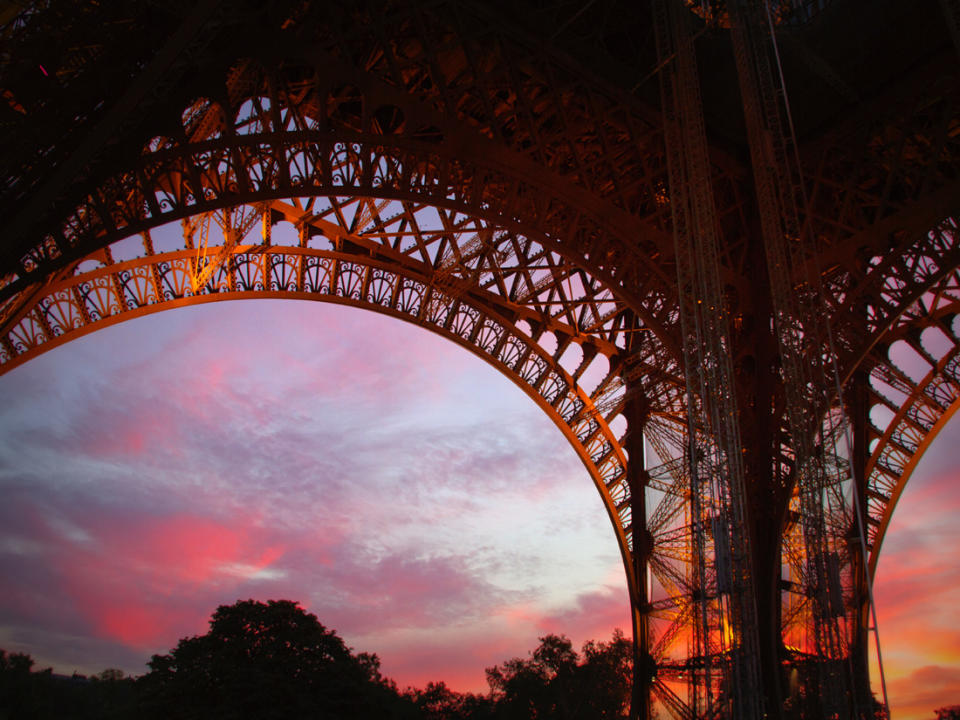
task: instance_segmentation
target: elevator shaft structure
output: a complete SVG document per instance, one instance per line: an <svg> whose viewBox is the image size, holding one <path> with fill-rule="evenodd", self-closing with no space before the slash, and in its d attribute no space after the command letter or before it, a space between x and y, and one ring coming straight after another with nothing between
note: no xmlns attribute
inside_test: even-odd
<svg viewBox="0 0 960 720"><path fill-rule="evenodd" d="M747 499L732 362L728 306L721 290L716 215L690 19L687 9L673 0L656 0L653 7L658 51L663 120L676 259L687 404L687 454L690 482L690 516L693 586L699 590L693 627L695 654L700 666L693 671L689 704L702 717L718 715L758 720L764 716L758 669L759 644L746 505Z"/></svg>
<svg viewBox="0 0 960 720"><path fill-rule="evenodd" d="M833 411L840 402L831 375L837 361L825 313L816 254L800 221L800 208L807 205L793 140L787 90L779 83L773 63L777 56L767 2L757 0L735 0L730 3L731 32L750 147L755 190L772 297L788 423L806 562L803 572L803 590L811 605L812 646L807 648L825 717L850 717L854 695L853 674L847 662L850 642L843 626L846 612L841 581L841 565L849 566L847 536L853 526L845 492L849 492L849 465L827 462L840 456L838 445L845 437L846 415Z"/></svg>

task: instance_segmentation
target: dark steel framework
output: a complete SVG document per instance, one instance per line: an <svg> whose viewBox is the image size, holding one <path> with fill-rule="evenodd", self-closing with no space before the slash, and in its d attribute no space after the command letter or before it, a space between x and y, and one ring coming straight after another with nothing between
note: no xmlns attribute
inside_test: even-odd
<svg viewBox="0 0 960 720"><path fill-rule="evenodd" d="M0 250L0 372L101 326L175 306L237 298L299 298L351 304L417 323L467 347L512 379L553 419L582 459L607 508L625 563L636 649L633 708L636 717L864 717L873 713L867 682L868 586L892 511L918 459L960 402L960 85L957 3L848 0L726 3L418 0L108 3L76 2L0 3L0 122L4 235ZM181 243L153 242L167 223L179 223ZM280 221L296 227L296 243L273 241ZM857 502L863 515L866 555L858 553Z"/></svg>

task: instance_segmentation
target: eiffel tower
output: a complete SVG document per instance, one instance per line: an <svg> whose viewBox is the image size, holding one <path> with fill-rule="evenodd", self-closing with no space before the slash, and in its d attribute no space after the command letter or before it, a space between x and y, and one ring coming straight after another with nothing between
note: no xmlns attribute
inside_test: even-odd
<svg viewBox="0 0 960 720"><path fill-rule="evenodd" d="M87 332L143 314L196 303L252 297L313 299L365 308L420 325L468 348L516 383L562 429L603 499L623 560L632 609L634 652L633 718L874 718L867 666L873 621L870 585L891 513L919 458L960 400L960 274L960 3L954 0L365 0L191 1L0 1L3 240L0 249L0 373ZM277 223L293 224L296 243L273 241Z"/></svg>

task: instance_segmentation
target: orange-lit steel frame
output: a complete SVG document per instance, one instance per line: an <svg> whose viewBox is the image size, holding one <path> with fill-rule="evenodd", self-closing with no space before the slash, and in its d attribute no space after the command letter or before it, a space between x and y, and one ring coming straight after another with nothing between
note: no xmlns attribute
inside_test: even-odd
<svg viewBox="0 0 960 720"><path fill-rule="evenodd" d="M637 718L866 716L866 573L873 574L890 515L920 455L960 403L960 114L954 3L930 1L904 11L894 0L770 3L797 122L796 135L755 129L776 116L770 73L751 81L746 62L762 67L765 3L638 2L599 0L586 9L561 0L304 2L90 3L77 0L2 14L3 236L0 251L0 372L97 328L167 308L226 299L299 298L354 305L416 323L466 347L515 382L553 419L582 459L607 508L624 561L635 624L634 714ZM806 305L789 297L821 286L816 308L830 334L798 316ZM780 183L803 199L787 215L763 198ZM757 157L774 158L796 138L796 155L764 180ZM855 550L854 497L865 512L867 567ZM844 394L797 379L835 366ZM842 480L811 485L800 469L816 453L816 478L834 473ZM849 660L850 683L833 684L829 663ZM838 451L833 443L849 421L854 447ZM791 341L774 317L806 328Z"/></svg>

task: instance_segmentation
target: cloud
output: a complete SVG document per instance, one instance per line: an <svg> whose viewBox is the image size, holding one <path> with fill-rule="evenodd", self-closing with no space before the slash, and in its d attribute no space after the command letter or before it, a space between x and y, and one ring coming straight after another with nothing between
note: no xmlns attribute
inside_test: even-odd
<svg viewBox="0 0 960 720"><path fill-rule="evenodd" d="M360 635L390 631L395 632L417 630L424 632L462 620L477 621L481 619L483 610L504 595L503 591L470 571L460 556L410 558L396 553L376 558L347 546L341 546L332 565L305 577L313 591L307 599L311 609L327 622L346 633ZM301 557L301 562L309 561L309 557Z"/></svg>
<svg viewBox="0 0 960 720"><path fill-rule="evenodd" d="M481 624L439 624L434 632L418 637L419 643L394 642L392 634L376 638L385 671L397 679L400 685L423 687L428 681L442 679L454 690L484 693L488 690L484 670L515 657L528 657L539 643L539 638L550 633L569 636L577 648L589 639L608 640L616 626L628 630L630 618L625 591L610 587L580 594L572 605L545 609L540 606L540 597L532 596L499 605L490 604L489 613Z"/></svg>
<svg viewBox="0 0 960 720"><path fill-rule="evenodd" d="M283 542L251 517L232 517L229 522L195 513L157 514L132 505L121 514L97 498L75 492L62 496L44 496L21 489L3 519L10 520L0 532L0 569L5 577L18 578L12 590L0 597L0 624L13 629L41 625L66 634L112 640L127 648L157 651L169 646L188 629L199 629L197 621L212 609L211 596L234 590L250 579L258 579L278 563L284 552Z"/></svg>
<svg viewBox="0 0 960 720"><path fill-rule="evenodd" d="M907 485L894 512L884 542L874 586L883 652L893 716L910 720L930 720L935 708L956 703L960 698L960 630L957 626L955 609L960 599L960 568L956 564L957 516L960 511L960 486L955 449L960 441L960 423L950 422L933 443Z"/></svg>
<svg viewBox="0 0 960 720"><path fill-rule="evenodd" d="M89 648L105 659L86 671L130 662L128 649L140 650L139 664L124 668L138 673L149 653L164 652L180 637L201 632L213 607L244 597L285 597L298 600L360 648L385 654L385 670L407 683L444 678L471 690L484 688L483 668L535 646L535 622L522 635L514 625L489 629L488 610L517 596L518 589L486 579L492 568L501 577L520 576L527 582L545 567L544 562L510 545L497 544L506 506L523 518L527 484L508 481L511 474L522 469L537 483L536 466L514 443L485 444L467 429L448 428L425 442L403 443L401 434L384 433L405 471L379 473L375 456L356 456L346 436L331 451L338 464L370 477L365 487L338 475L318 484L289 469L308 465L309 454L297 455L295 442L279 442L270 456L274 475L261 482L251 470L258 462L228 430L224 437L197 436L196 444L212 447L215 440L232 449L212 454L211 482L197 481L185 460L194 450L190 441L181 456L166 458L164 468L141 470L116 458L105 466L111 477L75 483L49 482L16 484L8 514L22 519L6 526L5 544L21 555L41 555L17 566L11 552L0 556L3 575L17 578L24 594L18 607L0 605L0 623L27 645L50 653L41 661L60 666L82 657L77 647ZM488 629L470 641L482 648L465 650L453 629L461 622ZM471 533L483 531L483 514L494 517L483 542L471 541ZM439 662L424 661L420 647L427 637L434 639L429 655ZM438 465L427 458L435 442L444 461ZM399 635L408 638L401 647L378 642ZM498 454L502 446L512 456L501 465ZM466 449L464 457L455 456L458 442ZM442 473L430 475L432 466L443 467Z"/></svg>
<svg viewBox="0 0 960 720"><path fill-rule="evenodd" d="M889 695L891 699L891 716L907 720L927 720L934 717L934 709L956 703L960 698L960 664L951 666L928 665L918 668L907 676L892 680L889 684Z"/></svg>
<svg viewBox="0 0 960 720"><path fill-rule="evenodd" d="M182 636L202 633L215 606L244 597L298 600L357 649L380 653L386 673L403 685L443 679L456 689L485 691L484 668L530 652L545 633L566 633L578 647L588 639L607 640L615 627L631 630L627 592L614 536L593 484L559 430L515 387L465 350L423 331L363 312L296 303L282 307L237 303L158 315L104 331L107 355L93 351L96 334L41 357L0 380L5 404L0 410L0 576L17 580L0 601L0 638L67 670L82 662L89 672L112 664L138 673L151 652L166 652ZM936 540L920 540L921 519L910 525L915 537L898 551L892 530L889 604L907 617L935 617L902 587L912 575L923 584L956 571L943 556L927 552ZM957 636L918 628L925 652L943 654ZM935 493L928 506L952 507Z"/></svg>
<svg viewBox="0 0 960 720"><path fill-rule="evenodd" d="M411 643L407 637L380 636L371 638L377 645L385 673L396 680L400 687L425 687L428 682L442 680L454 691L485 694L489 689L486 682L485 669L501 663L513 657L526 656L537 644L535 632L508 633L489 620L485 628L457 627L419 636Z"/></svg>
<svg viewBox="0 0 960 720"><path fill-rule="evenodd" d="M120 497L109 502L95 494L95 486L85 486L60 495L45 493L43 488L19 488L15 503L6 510L0 568L5 576L19 578L18 589L0 602L0 625L27 644L51 653L41 661L59 666L82 657L77 647L94 648L103 661L85 671L130 662L128 650L140 650L140 664L150 653L165 652L180 637L201 632L214 606L244 597L284 597L297 599L360 649L380 652L387 672L406 685L444 678L453 687L476 690L484 689L483 668L533 648L540 625L535 617L524 624L513 618L491 624L490 611L518 598L518 591L488 582L482 553L495 550L466 546L416 555L412 546L391 550L351 531L328 533L316 527L284 526L268 517L226 509L240 506L232 501L212 508L209 516L186 506L156 508ZM584 612L592 612L589 600L582 601ZM125 666L125 670L139 672L141 665Z"/></svg>
<svg viewBox="0 0 960 720"><path fill-rule="evenodd" d="M625 587L606 586L600 589L580 594L572 606L562 608L539 619L536 626L546 633L558 633L567 634L577 645L590 639L603 640L608 638L614 628L619 628L626 633L631 633L631 622L629 600Z"/></svg>

